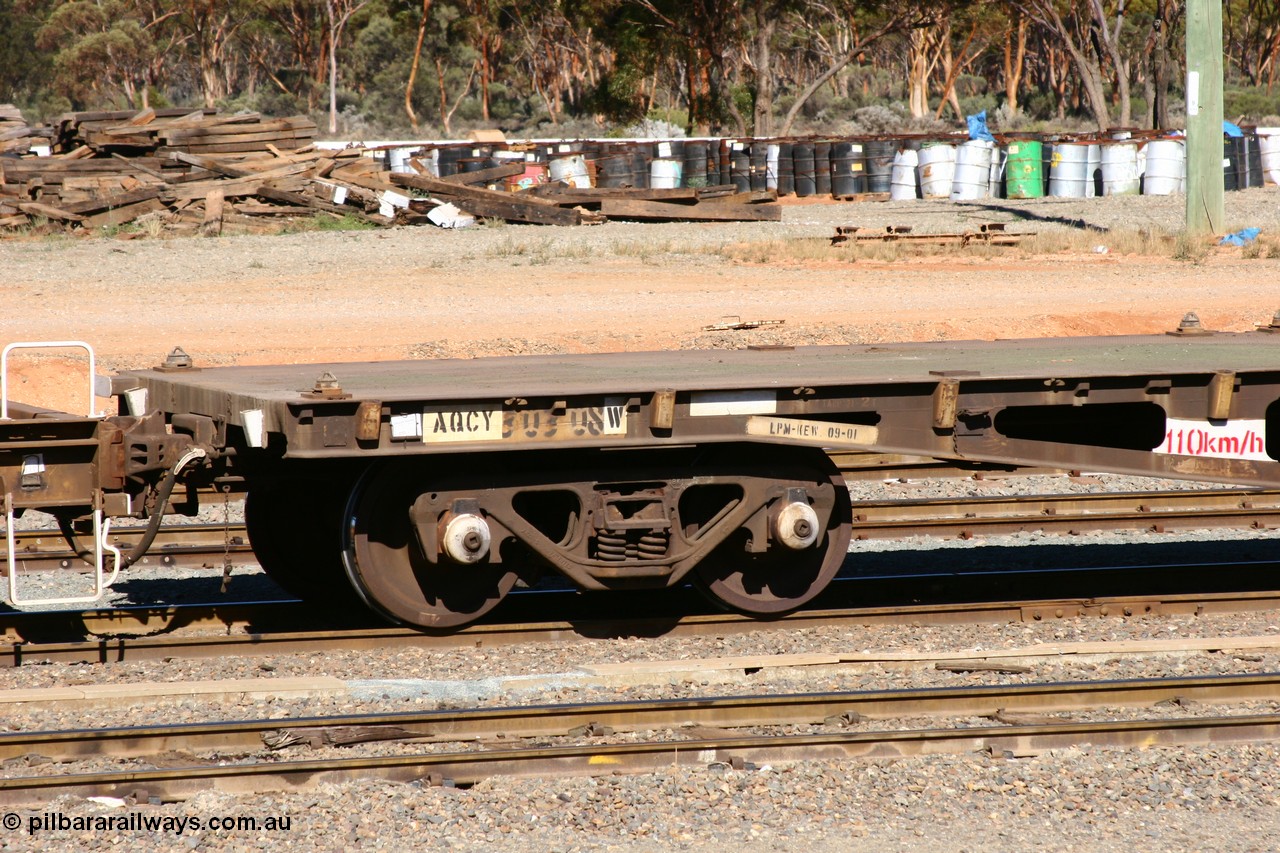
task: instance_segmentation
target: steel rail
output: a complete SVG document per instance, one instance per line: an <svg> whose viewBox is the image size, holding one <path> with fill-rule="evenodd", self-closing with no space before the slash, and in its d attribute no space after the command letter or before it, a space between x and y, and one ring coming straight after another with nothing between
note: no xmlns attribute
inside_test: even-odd
<svg viewBox="0 0 1280 853"><path fill-rule="evenodd" d="M402 648L491 648L543 642L576 642L615 637L690 637L838 626L996 624L1081 618L1240 613L1280 608L1280 591L1029 600L808 610L767 622L736 614L687 615L472 625L452 634L429 634L408 628L368 624L319 630L270 630L269 625L287 623L292 619L314 620L315 614L298 602L150 607L102 611L55 611L0 614L0 636L10 640L0 644L0 665L18 666L37 663L112 663L130 661L261 655ZM48 641L48 637L91 637L96 633L107 634L96 638ZM140 632L167 632L136 636Z"/></svg>
<svg viewBox="0 0 1280 853"><path fill-rule="evenodd" d="M1082 682L1064 682L773 695L721 696L690 699L560 704L400 712L53 731L0 733L0 761L36 753L62 763L95 756L134 758L176 751L216 750L224 759L229 751L263 752L265 735L291 734L290 742L304 743L319 732L360 728L368 741L428 739L439 744L493 738L538 738L581 735L607 727L617 733L699 726L730 728L816 724L847 725L847 720L883 720L922 717L989 717L998 713L1060 713L1112 708L1149 707L1174 700L1209 705L1280 700L1280 673L1249 674ZM1230 638L1223 638L1223 648L1230 648Z"/></svg>
<svg viewBox="0 0 1280 853"><path fill-rule="evenodd" d="M1148 529L1162 531L1179 528L1234 527L1270 528L1280 525L1280 490L1215 489L1159 492L1100 493L995 497L863 501L854 503L854 534L859 539L887 539L911 536L970 536L1024 531L1071 532L1123 529ZM243 523L228 524L177 524L161 527L155 544L138 565L220 568L226 555L240 562L254 559ZM68 550L57 530L19 530L15 537L24 570L84 567L74 552ZM111 543L122 550L131 550L144 528L126 527L112 529Z"/></svg>
<svg viewBox="0 0 1280 853"><path fill-rule="evenodd" d="M658 772L678 766L700 766L720 762L741 767L779 760L872 758L964 752L1027 755L1086 742L1098 746L1196 745L1275 741L1280 738L1280 714L1092 722L1070 722L793 735L737 735L729 732L687 739L648 739L639 743L607 744L583 742L562 746L540 746L493 749L489 743L459 750L383 756L229 762L223 757L203 761L193 758L188 766L0 778L0 800L7 804L37 803L61 795L180 799L211 788L235 793L256 793L371 777L396 781L426 780L470 784L493 775L568 775ZM703 717L715 717L717 700L704 699L665 709L668 719L701 711ZM604 715L604 706L593 707L591 721ZM659 719L646 724L664 729L670 726ZM1078 693L1084 685L1057 685ZM276 730L282 721L258 721ZM1108 703L1121 694L1110 693L1099 697ZM558 723L587 718L579 713ZM988 698L1006 701L1011 693ZM807 717L820 706L808 706Z"/></svg>

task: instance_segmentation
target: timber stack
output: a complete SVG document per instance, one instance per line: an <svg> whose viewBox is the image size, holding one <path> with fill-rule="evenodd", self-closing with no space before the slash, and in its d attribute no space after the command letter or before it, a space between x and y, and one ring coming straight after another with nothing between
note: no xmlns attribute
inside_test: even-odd
<svg viewBox="0 0 1280 853"><path fill-rule="evenodd" d="M32 145L45 143L47 138L39 131L28 126L19 109L11 104L0 104L0 155L6 154L15 156L25 154L29 151Z"/></svg>
<svg viewBox="0 0 1280 853"><path fill-rule="evenodd" d="M438 223L454 225L479 218L549 225L595 224L607 220L723 220L778 221L776 193L735 191L733 186L663 189L577 187L559 182L513 180L527 169L523 161L439 178L426 158L408 158L409 173L388 170L374 152L358 146L332 151L315 147L316 123L303 116L271 120L251 111L228 115L212 110L166 109L65 113L40 132L27 127L17 110L0 107L0 140L18 140L0 161L0 229L73 230L86 232L136 223L119 234L271 232L300 218L325 217L348 218L375 225ZM31 150L33 138L48 148L47 156L16 156Z"/></svg>

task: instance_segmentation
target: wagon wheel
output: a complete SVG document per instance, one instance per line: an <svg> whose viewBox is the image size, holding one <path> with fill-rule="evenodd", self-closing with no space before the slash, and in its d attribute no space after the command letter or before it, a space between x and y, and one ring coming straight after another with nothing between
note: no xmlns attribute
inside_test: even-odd
<svg viewBox="0 0 1280 853"><path fill-rule="evenodd" d="M748 535L745 529L733 534L694 568L696 584L715 601L735 610L752 615L780 615L804 605L823 591L841 567L846 557L852 530L851 504L847 488L839 471L826 454L820 451L811 451L784 458L784 462L771 468L769 474L780 480L808 480L807 488L821 517L826 511L826 522L815 546L801 550L793 550L778 542L772 542L765 553L749 553L743 548Z"/></svg>
<svg viewBox="0 0 1280 853"><path fill-rule="evenodd" d="M421 495L430 492L429 474L421 466L387 465L372 467L352 488L343 527L343 553L347 576L368 605L393 620L426 629L454 628L470 623L495 607L517 582L518 572L507 564L490 562L487 557L466 565L441 556L433 562L424 554L409 512Z"/></svg>
<svg viewBox="0 0 1280 853"><path fill-rule="evenodd" d="M305 601L327 605L348 604L351 599L351 589L343 568L338 532L349 486L346 482L308 481L255 485L246 496L244 512L246 529L259 564L270 579L287 592Z"/></svg>

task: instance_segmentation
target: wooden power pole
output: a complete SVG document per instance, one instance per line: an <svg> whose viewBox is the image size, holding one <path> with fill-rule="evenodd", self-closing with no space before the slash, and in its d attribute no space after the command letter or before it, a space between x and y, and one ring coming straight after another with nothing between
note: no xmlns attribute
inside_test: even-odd
<svg viewBox="0 0 1280 853"><path fill-rule="evenodd" d="M1221 0L1187 0L1186 52L1187 64L1186 227L1187 234L1199 235L1223 233L1225 220L1223 168L1223 58Z"/></svg>

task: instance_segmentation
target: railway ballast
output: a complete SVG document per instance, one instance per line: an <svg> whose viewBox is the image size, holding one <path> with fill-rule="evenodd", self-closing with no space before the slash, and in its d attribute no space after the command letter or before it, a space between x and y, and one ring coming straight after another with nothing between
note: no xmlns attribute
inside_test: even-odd
<svg viewBox="0 0 1280 853"><path fill-rule="evenodd" d="M727 607L764 617L793 610L817 596L841 567L854 526L849 496L829 449L909 454L954 462L1071 468L1280 488L1280 335L1262 332L806 347L308 365L203 368L178 349L156 367L97 378L97 393L120 401L115 416L73 415L10 402L0 411L0 476L9 532L15 515L31 508L53 513L73 543L87 535L99 588L146 549L146 538L127 556L106 545L111 519L194 511L200 488L246 494L246 526L264 571L303 599L343 602L356 598L392 620L425 629L456 629L489 611L520 581L550 569L593 591L667 587L691 580ZM19 599L18 561L9 537L10 596Z"/></svg>

